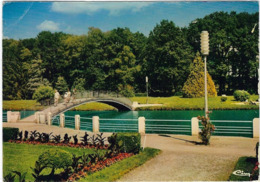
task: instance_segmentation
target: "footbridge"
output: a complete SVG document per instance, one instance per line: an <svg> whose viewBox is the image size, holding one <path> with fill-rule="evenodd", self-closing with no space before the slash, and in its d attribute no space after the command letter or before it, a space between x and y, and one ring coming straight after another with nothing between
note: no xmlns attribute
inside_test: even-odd
<svg viewBox="0 0 260 182"><path fill-rule="evenodd" d="M58 115L71 109L84 104L94 102L98 102L110 105L117 109L119 111L132 111L139 107L156 106L160 105L158 104L145 104L141 105L136 102L132 102L131 100L116 93L109 92L105 91L85 91L81 93L77 93L74 97L73 95L68 103L63 99L61 99L57 105L57 106L52 105L39 112L36 112L35 114L25 118L19 121L20 122L26 122L24 123L33 122L33 123L37 122L37 118L39 115L45 118L47 118L47 114L50 112L52 116ZM42 119L45 120L47 119Z"/></svg>

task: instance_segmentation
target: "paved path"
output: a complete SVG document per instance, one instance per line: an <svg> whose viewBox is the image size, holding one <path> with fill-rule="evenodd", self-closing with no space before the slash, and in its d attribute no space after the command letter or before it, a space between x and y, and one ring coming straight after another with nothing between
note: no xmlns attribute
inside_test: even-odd
<svg viewBox="0 0 260 182"><path fill-rule="evenodd" d="M125 175L118 181L226 181L233 169L238 158L242 156L255 156L255 146L259 138L227 137L212 137L210 146L204 146L196 145L191 141L199 141L197 137L192 136L172 135L165 136L155 135L148 135L142 137L142 143L147 147L158 148L162 150L161 154ZM3 123L3 127L18 127L22 130L36 130L42 132L52 132L55 134L61 134L62 136L66 133L73 135L77 134L80 136L84 136L84 131L77 131L72 129L64 128L64 129L54 126L49 127L46 125L23 123ZM107 133L103 134L108 137L111 133Z"/></svg>

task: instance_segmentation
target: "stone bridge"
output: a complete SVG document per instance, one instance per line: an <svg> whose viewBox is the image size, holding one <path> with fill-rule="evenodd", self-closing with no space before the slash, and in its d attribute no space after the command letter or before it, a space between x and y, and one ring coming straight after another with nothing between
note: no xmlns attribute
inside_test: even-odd
<svg viewBox="0 0 260 182"><path fill-rule="evenodd" d="M93 102L98 102L110 105L114 107L120 111L132 111L139 107L157 106L161 106L161 104L138 104L137 102L133 102L129 99L114 93L105 92L101 92L85 91L86 92L77 94L75 98L71 98L70 102L67 103L62 100L60 102L57 106L52 105L49 107L39 112L36 112L35 114L18 121L18 122L31 123L35 123L40 121L43 121L39 123L44 123L47 119L48 113L51 113L52 116L58 115L80 105Z"/></svg>

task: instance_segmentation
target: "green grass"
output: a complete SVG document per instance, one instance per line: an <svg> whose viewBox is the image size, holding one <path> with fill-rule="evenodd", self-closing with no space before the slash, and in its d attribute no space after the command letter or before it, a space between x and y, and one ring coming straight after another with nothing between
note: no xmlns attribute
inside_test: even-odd
<svg viewBox="0 0 260 182"><path fill-rule="evenodd" d="M101 182L106 181L115 181L119 179L125 174L129 172L131 170L139 166L140 166L150 159L154 157L160 153L160 150L158 149L149 148L145 148L144 151L139 154L123 160L114 164L109 167L105 168L102 170L95 173L89 175L85 178L80 179L80 182L89 181Z"/></svg>
<svg viewBox="0 0 260 182"><path fill-rule="evenodd" d="M151 107L145 107L137 109L139 110L203 110L204 108L204 98L183 98L180 96L175 96L171 97L149 97L148 99L148 103L151 104L163 104L163 106ZM260 107L257 105L253 105L245 104L241 102L235 101L233 96L227 96L227 101L223 102L221 102L221 96L216 96L218 97L209 97L208 100L209 109L219 110L232 109L257 109ZM146 104L146 97L135 97L131 98L132 101L136 101L141 104ZM258 95L253 95L249 98L252 100L256 100L258 99Z"/></svg>
<svg viewBox="0 0 260 182"><path fill-rule="evenodd" d="M233 174L233 172L237 170L241 170L245 173L250 173L250 175L254 167L256 162L256 158L254 157L240 157L238 160L238 161L232 173L229 178L230 181L250 181L250 177L246 176L238 176Z"/></svg>
<svg viewBox="0 0 260 182"><path fill-rule="evenodd" d="M149 97L148 102L150 104L163 104L163 106L138 108L138 110L204 110L204 98L183 98L179 96L174 96L172 97ZM233 96L227 96L227 101L221 103L221 95L216 97L209 97L208 100L209 109L219 110L236 109L259 109L259 105L251 105L247 103L235 101ZM13 100L11 101L3 101L3 110L40 110L44 108L40 104L33 100ZM89 103L76 107L73 110L81 111L79 110L90 111L94 110L98 111L111 110L116 110L113 107L102 103L92 102L94 103ZM136 101L141 104L146 104L146 97L133 97L129 99L132 101ZM251 95L250 100L254 101L258 99L258 95Z"/></svg>
<svg viewBox="0 0 260 182"><path fill-rule="evenodd" d="M95 152L91 149L72 148L68 147L62 147L43 145L20 144L19 144L4 142L3 145L3 175L5 176L9 173L14 170L24 173L25 172L27 172L26 179L26 181L34 181L30 167L34 167L35 163L35 162L38 158L39 155L52 148L58 148L67 151L76 155L82 155L84 151L86 154ZM43 174L48 174L52 171L49 169L44 169L42 173ZM61 170L57 170L56 173L62 172L61 171Z"/></svg>
<svg viewBox="0 0 260 182"><path fill-rule="evenodd" d="M39 102L38 104L36 100L11 100L9 101L3 101L3 110L18 110L16 111L21 110L41 110L45 107L43 106L41 106Z"/></svg>

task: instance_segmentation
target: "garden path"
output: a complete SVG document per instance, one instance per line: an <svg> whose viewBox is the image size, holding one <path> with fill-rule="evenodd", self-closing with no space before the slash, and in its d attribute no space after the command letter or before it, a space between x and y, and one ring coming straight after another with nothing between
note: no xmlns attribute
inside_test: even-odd
<svg viewBox="0 0 260 182"><path fill-rule="evenodd" d="M143 165L131 171L120 179L119 181L227 181L230 174L233 171L235 164L239 157L244 156L255 156L255 146L259 138L227 137L218 137L216 136L212 137L210 146L195 145L193 141L199 141L198 137L194 136L174 135L163 135L147 134L146 136L142 136L142 143L147 147L157 148L162 150L161 154L147 162ZM75 130L66 128L62 128L54 126L49 126L41 124L25 123L3 123L3 127L17 127L21 130L26 130L31 131L36 130L40 132L44 132L63 135L67 133L70 135L75 135L84 136L84 131ZM111 133L103 133L106 137L111 135Z"/></svg>

